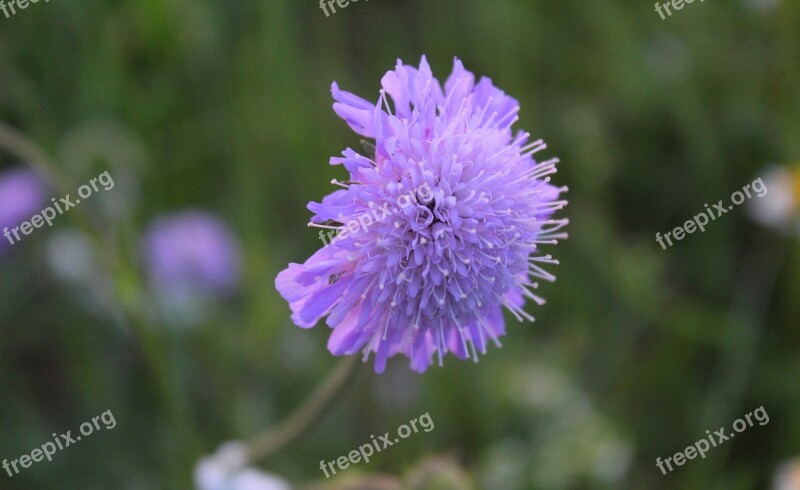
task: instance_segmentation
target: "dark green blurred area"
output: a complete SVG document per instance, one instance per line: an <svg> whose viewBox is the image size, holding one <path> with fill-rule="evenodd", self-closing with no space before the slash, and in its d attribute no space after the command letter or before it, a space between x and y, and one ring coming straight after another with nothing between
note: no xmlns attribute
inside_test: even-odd
<svg viewBox="0 0 800 490"><path fill-rule="evenodd" d="M137 237L154 215L189 208L204 208L221 214L241 238L246 272L239 295L194 330L177 330L162 322L145 325L151 348L115 307L92 307L86 289L55 279L46 259L49 236L75 225L68 217L26 239L0 267L0 458L14 459L111 408L119 426L99 433L12 478L0 471L0 489L191 488L192 464L228 440L244 440L283 420L337 363L326 350L327 327L304 331L291 324L289 309L274 289L274 276L290 262L303 262L320 244L305 206L335 189L329 180L347 176L327 161L347 147L360 148L359 139L331 110L330 83L376 101L382 75L400 59L415 66L425 53L440 81L448 76L454 55L521 102L519 127L548 142L547 156L562 159L555 183L569 186L570 240L545 250L559 258L558 281L539 288L548 305L532 310L538 321L519 325L510 316L502 349L491 348L478 364L449 358L420 377L399 357L378 377L366 363L322 420L260 467L298 484L324 478L319 466L428 411L436 430L415 435L344 474L405 474L428 455L445 455L459 462L477 489L537 488L734 489L769 488L778 465L800 455L800 305L800 250L797 239L753 224L740 208L664 252L653 239L752 181L769 164L800 159L800 4L796 0L696 2L662 21L649 1L489 0L360 1L326 18L315 1L55 0L32 5L8 20L0 16L0 118L24 132L53 156L69 190L106 169L129 176L138 188L125 217L107 228L105 242L128 275L95 280L111 305L129 302L125 292L139 286ZM663 477L654 464L763 405L771 419ZM179 421L163 406L159 385L179 399ZM2 168L21 162L2 152ZM147 359L156 351L158 376Z"/></svg>

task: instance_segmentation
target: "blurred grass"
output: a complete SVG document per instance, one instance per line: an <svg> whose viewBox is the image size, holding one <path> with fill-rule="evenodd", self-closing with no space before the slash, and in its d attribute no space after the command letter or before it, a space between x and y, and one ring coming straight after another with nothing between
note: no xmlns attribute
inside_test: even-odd
<svg viewBox="0 0 800 490"><path fill-rule="evenodd" d="M169 382L189 404L204 453L233 438L245 438L280 420L296 406L335 362L325 351L326 327L305 332L290 324L288 308L274 291L274 276L290 261L302 261L319 246L304 206L331 191L330 179L343 176L327 159L360 141L331 111L330 83L375 100L381 76L400 58L413 65L426 53L437 76L445 78L454 55L521 101L520 127L545 140L562 162L556 181L570 186L570 240L551 250L561 261L557 282L542 289L549 301L531 326L510 322L503 350L494 349L477 365L448 359L445 366L417 377L399 359L379 378L366 367L343 399L315 428L263 466L296 482L322 478L317 466L427 411L437 424L433 433L412 437L358 470L401 474L426 454L454 454L485 488L765 488L777 463L800 453L798 333L800 278L797 243L750 223L737 211L665 252L652 239L754 179L765 163L797 159L800 149L800 4L786 0L760 11L751 2L695 3L662 22L649 3L626 1L435 0L359 2L326 18L313 1L76 0L34 5L10 19L0 18L0 117L25 132L59 160L72 183L82 183L104 166L127 175L139 188L113 232L125 254L137 260L137 232L157 213L190 207L214 209L230 221L243 243L247 267L241 295L196 331L175 334L167 325L152 325L164 345ZM65 220L27 239L0 268L0 458L14 458L109 408L120 425L10 479L0 478L2 488L189 488L187 460L201 456L183 447L153 388L141 347L129 325L88 301L86 290L57 281L46 265L45 247L51 236L71 225ZM653 463L763 404L771 423L663 478ZM560 373L550 401L567 403L554 411L518 397L513 383L532 369ZM609 440L630 450L631 462L616 480L601 477L610 464L593 460ZM120 156L122 144L97 133L114 123L130 144L144 147L135 165ZM77 146L93 164L61 158ZM774 291L765 269L775 263ZM18 163L4 153L2 165Z"/></svg>

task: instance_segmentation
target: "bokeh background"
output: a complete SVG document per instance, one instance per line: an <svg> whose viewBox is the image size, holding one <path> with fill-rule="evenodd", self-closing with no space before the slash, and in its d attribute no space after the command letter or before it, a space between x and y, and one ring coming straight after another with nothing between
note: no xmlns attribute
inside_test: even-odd
<svg viewBox="0 0 800 490"><path fill-rule="evenodd" d="M287 418L338 363L326 352L327 327L299 330L274 287L274 276L291 261L301 262L321 245L304 206L332 191L331 178L345 178L344 169L328 166L328 159L360 141L331 110L330 83L375 101L381 76L400 58L415 65L425 53L439 79L447 78L454 56L522 102L519 126L548 142L547 156L562 159L556 183L569 186L569 240L547 250L559 258L558 281L539 288L548 301L532 324L509 323L503 349L493 349L476 364L453 359L418 376L398 357L380 377L364 364L310 429L256 466L301 488L322 488L653 489L770 489L779 469L800 455L800 305L800 252L797 226L764 227L740 207L665 252L654 239L767 172L800 159L800 4L794 0L696 1L662 21L650 2L611 0L374 0L355 3L327 18L313 0L72 0L33 4L10 19L0 15L0 120L20 132L1 140L0 171L15 171L32 163L49 182L43 197L62 196L107 170L116 183L0 254L0 458L14 459L109 409L118 422L12 478L0 471L1 489L189 489L197 461L228 441L248 439ZM343 473L346 480L325 481L319 466L427 412L436 429L417 434ZM771 419L663 477L654 459L665 458L762 405ZM9 213L21 198L0 189L0 205Z"/></svg>

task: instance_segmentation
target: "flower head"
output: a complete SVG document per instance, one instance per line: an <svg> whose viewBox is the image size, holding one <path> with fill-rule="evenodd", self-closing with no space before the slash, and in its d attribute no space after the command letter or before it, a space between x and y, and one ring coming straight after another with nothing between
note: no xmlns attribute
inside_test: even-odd
<svg viewBox="0 0 800 490"><path fill-rule="evenodd" d="M774 490L796 490L800 489L800 458L795 458L781 464L777 470L774 478L773 487Z"/></svg>
<svg viewBox="0 0 800 490"><path fill-rule="evenodd" d="M767 168L762 181L762 185L767 191L758 199L753 200L748 203L748 211L752 218L760 224L775 228L792 233L800 233L800 165L792 166L771 166Z"/></svg>
<svg viewBox="0 0 800 490"><path fill-rule="evenodd" d="M567 189L550 185L548 176L556 172L556 159L538 162L532 156L547 146L540 140L529 143L529 133L512 133L520 105L485 78L477 82L456 58L453 72L442 87L423 56L419 69L400 63L383 77L379 102L372 103L332 85L335 112L359 135L375 139L374 154L363 155L349 148L330 162L343 165L350 175L347 182L333 181L343 188L308 206L314 214L310 226L348 231L302 264L292 264L277 276L276 287L291 306L293 322L306 329L314 326L324 315L333 331L327 347L335 355L376 352L375 371L383 372L388 357L399 354L409 357L412 369L424 372L435 358L451 352L461 359L486 352L487 344L505 334L502 306L519 319L533 319L523 308L526 297L541 305L545 301L533 292L539 278L550 282L556 278L540 266L557 262L538 248L566 236L560 229L568 222L551 218L554 212L567 204L558 197ZM368 222L369 226L346 226Z"/></svg>
<svg viewBox="0 0 800 490"><path fill-rule="evenodd" d="M20 168L0 172L0 234L4 233L6 229L13 233L13 228L19 226L21 222L29 219L40 210L47 200L47 186L41 177L33 171L26 168ZM5 238L0 238L0 255L10 245L10 241Z"/></svg>
<svg viewBox="0 0 800 490"><path fill-rule="evenodd" d="M224 222L213 215L200 211L189 211L160 218L150 226L145 239L145 252L149 275L156 288L160 291L168 294L214 296L230 292L238 283L240 272L240 253L237 241Z"/></svg>

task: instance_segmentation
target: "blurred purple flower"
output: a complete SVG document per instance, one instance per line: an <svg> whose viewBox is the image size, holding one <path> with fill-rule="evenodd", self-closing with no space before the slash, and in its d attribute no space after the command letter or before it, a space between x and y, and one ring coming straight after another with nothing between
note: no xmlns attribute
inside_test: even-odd
<svg viewBox="0 0 800 490"><path fill-rule="evenodd" d="M47 186L43 179L35 172L25 167L0 172L0 234L4 233L6 229L10 230L29 219L44 207L47 199ZM6 237L1 236L0 241L0 255L12 245Z"/></svg>
<svg viewBox="0 0 800 490"><path fill-rule="evenodd" d="M305 264L292 264L277 276L276 287L290 305L296 325L310 329L324 316L333 331L327 347L335 355L352 355L360 351L376 353L375 371L383 372L387 358L400 353L410 358L412 370L426 371L436 353L440 363L448 351L463 359L486 351L487 343L505 334L502 306L511 311L517 319L533 319L523 308L526 297L541 305L545 301L534 293L537 279L552 281L556 278L540 266L558 262L539 251L540 244L551 244L567 236L560 230L568 221L551 217L567 203L559 198L566 189L551 185L549 175L556 173L557 159L537 162L532 155L547 147L541 140L529 142L529 133L513 133L511 127L517 120L519 104L484 78L477 82L456 58L452 74L442 87L423 56L419 69L400 63L383 77L381 96L377 105L332 85L335 112L360 136L375 139L375 154L362 155L349 148L330 163L343 165L350 174L347 182L334 182L343 188L308 206L315 214L310 225L343 231L333 243L314 254ZM390 108L386 95L392 97L394 108Z"/></svg>
<svg viewBox="0 0 800 490"><path fill-rule="evenodd" d="M240 245L225 223L214 215L201 211L188 211L159 218L150 226L145 239L145 251L150 279L159 292L181 296L217 296L226 294L235 289L239 282L241 269Z"/></svg>

